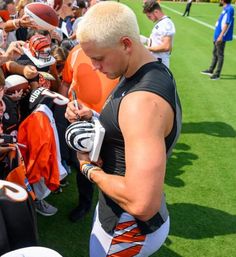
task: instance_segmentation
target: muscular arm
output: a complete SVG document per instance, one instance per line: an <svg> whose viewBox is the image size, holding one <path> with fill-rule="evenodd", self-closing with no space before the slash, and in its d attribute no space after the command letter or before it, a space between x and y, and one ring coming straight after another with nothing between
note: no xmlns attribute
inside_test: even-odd
<svg viewBox="0 0 236 257"><path fill-rule="evenodd" d="M147 49L153 52L167 52L172 50L172 37L170 36L165 36L164 38L163 36L162 43L156 46L153 46L147 47Z"/></svg>
<svg viewBox="0 0 236 257"><path fill-rule="evenodd" d="M6 67L7 69L10 73L14 73L23 75L23 71L25 66L23 65L21 65L14 61L9 61L6 63Z"/></svg>
<svg viewBox="0 0 236 257"><path fill-rule="evenodd" d="M101 170L92 172L91 177L101 190L110 197L124 209L132 215L141 220L149 220L160 208L164 181L166 162L166 153L164 137L168 135L172 127L173 119L173 112L169 104L157 95L146 92L136 92L126 96L121 103L119 115L119 122L125 142L126 173L124 177L106 174Z"/></svg>
<svg viewBox="0 0 236 257"><path fill-rule="evenodd" d="M0 56L0 65L4 64L5 63L10 60L9 59L9 58L3 54L1 55Z"/></svg>
<svg viewBox="0 0 236 257"><path fill-rule="evenodd" d="M38 72L35 66L31 65L23 65L16 63L18 62L12 61L10 61L6 63L6 67L9 72L13 74L19 74L24 76L28 79L32 79L35 78L38 74Z"/></svg>
<svg viewBox="0 0 236 257"><path fill-rule="evenodd" d="M25 27L26 28L30 27L36 29L37 27L37 25L35 23L29 16L25 14L21 18L17 19L12 19L5 22L0 26L7 32L9 32L17 29L21 27Z"/></svg>
<svg viewBox="0 0 236 257"><path fill-rule="evenodd" d="M1 25L2 29L3 29L7 32L9 32L15 30L20 27L19 23L20 19L11 20L13 19L9 20L1 24L3 25Z"/></svg>

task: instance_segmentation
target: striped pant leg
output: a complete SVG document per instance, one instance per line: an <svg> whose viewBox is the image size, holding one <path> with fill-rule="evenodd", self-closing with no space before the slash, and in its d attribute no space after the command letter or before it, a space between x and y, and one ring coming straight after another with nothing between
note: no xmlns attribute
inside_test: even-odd
<svg viewBox="0 0 236 257"><path fill-rule="evenodd" d="M126 213L122 214L118 223L114 231L113 235L106 233L101 226L98 217L98 210L96 209L93 228L91 233L90 244L90 257L130 257L134 256L139 257L145 257L149 256L158 250L164 242L168 235L169 231L169 217L167 220L161 227L152 233L145 235L141 235L136 223L134 217Z"/></svg>

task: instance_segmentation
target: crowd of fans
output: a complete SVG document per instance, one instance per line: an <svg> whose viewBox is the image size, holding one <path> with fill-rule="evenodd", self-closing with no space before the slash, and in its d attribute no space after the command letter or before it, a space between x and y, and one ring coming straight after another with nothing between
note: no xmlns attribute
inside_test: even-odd
<svg viewBox="0 0 236 257"><path fill-rule="evenodd" d="M69 123L64 116L67 104L69 100L68 93L71 84L68 84L68 90L63 91L64 86L63 79L64 66L70 51L78 44L76 37L76 29L83 15L89 7L98 2L93 0L64 0L60 9L56 10L59 20L59 26L51 31L42 28L24 12L24 7L33 2L42 2L48 4L46 0L0 0L0 180L13 182L24 187L31 196L33 209L45 216L50 216L57 213L58 209L44 200L52 192L62 192L62 187L68 184L66 176L71 172L71 165L78 169L79 165L75 152L71 155L71 151L65 143L65 130ZM91 190L90 197L85 193L86 199L83 199L83 187L80 191L80 201L88 202L86 211L77 208L72 220L75 221L90 210L93 189L90 185ZM20 246L9 243L7 240L0 244L0 253L15 249ZM28 88L9 92L6 88L19 84L21 80L28 82ZM22 237L18 242L24 241Z"/></svg>
<svg viewBox="0 0 236 257"><path fill-rule="evenodd" d="M57 12L59 19L59 26L53 30L46 30L39 27L24 11L25 6L33 2L48 2L44 0L39 1L27 0L0 0L0 7L0 122L0 179L10 181L21 184L32 194L37 212L45 216L51 216L57 212L57 208L51 205L44 200L51 191L60 192L62 186L67 185L66 177L70 170L71 162L70 151L65 142L64 133L68 123L64 116L66 105L68 101L68 92L64 93L64 97L58 93L62 91L64 65L69 53L78 43L76 39L76 29L86 10L99 1L71 0L64 0L62 6ZM8 93L6 88L17 82L11 77L14 73L28 80L28 89ZM11 176L12 172L23 174L24 179L21 181ZM26 48L33 58L27 54ZM60 99L55 105L55 99ZM74 159L75 166L79 166ZM64 23L66 30L62 29ZM23 158L19 159L19 153ZM22 164L24 168L22 173Z"/></svg>

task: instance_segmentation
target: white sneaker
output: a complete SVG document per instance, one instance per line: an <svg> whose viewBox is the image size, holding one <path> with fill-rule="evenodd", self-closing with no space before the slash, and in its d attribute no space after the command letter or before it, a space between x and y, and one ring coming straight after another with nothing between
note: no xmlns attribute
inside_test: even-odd
<svg viewBox="0 0 236 257"><path fill-rule="evenodd" d="M44 200L35 200L35 206L36 212L37 212L42 215L45 216L52 216L56 214L58 210L57 208L51 205Z"/></svg>
<svg viewBox="0 0 236 257"><path fill-rule="evenodd" d="M213 74L214 73L210 70L203 70L202 72L201 70L201 74L206 74L204 75L212 76Z"/></svg>

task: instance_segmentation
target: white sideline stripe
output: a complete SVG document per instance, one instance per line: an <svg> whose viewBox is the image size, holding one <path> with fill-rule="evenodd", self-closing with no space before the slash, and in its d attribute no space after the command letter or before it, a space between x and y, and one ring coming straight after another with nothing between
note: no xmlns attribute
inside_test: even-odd
<svg viewBox="0 0 236 257"><path fill-rule="evenodd" d="M195 18L191 17L186 17L189 19L204 26L214 30L215 28L215 27L207 23L201 21ZM163 7L173 12L182 16L182 13L173 9L162 4L161 7ZM236 35L233 35L233 38L236 39Z"/></svg>

